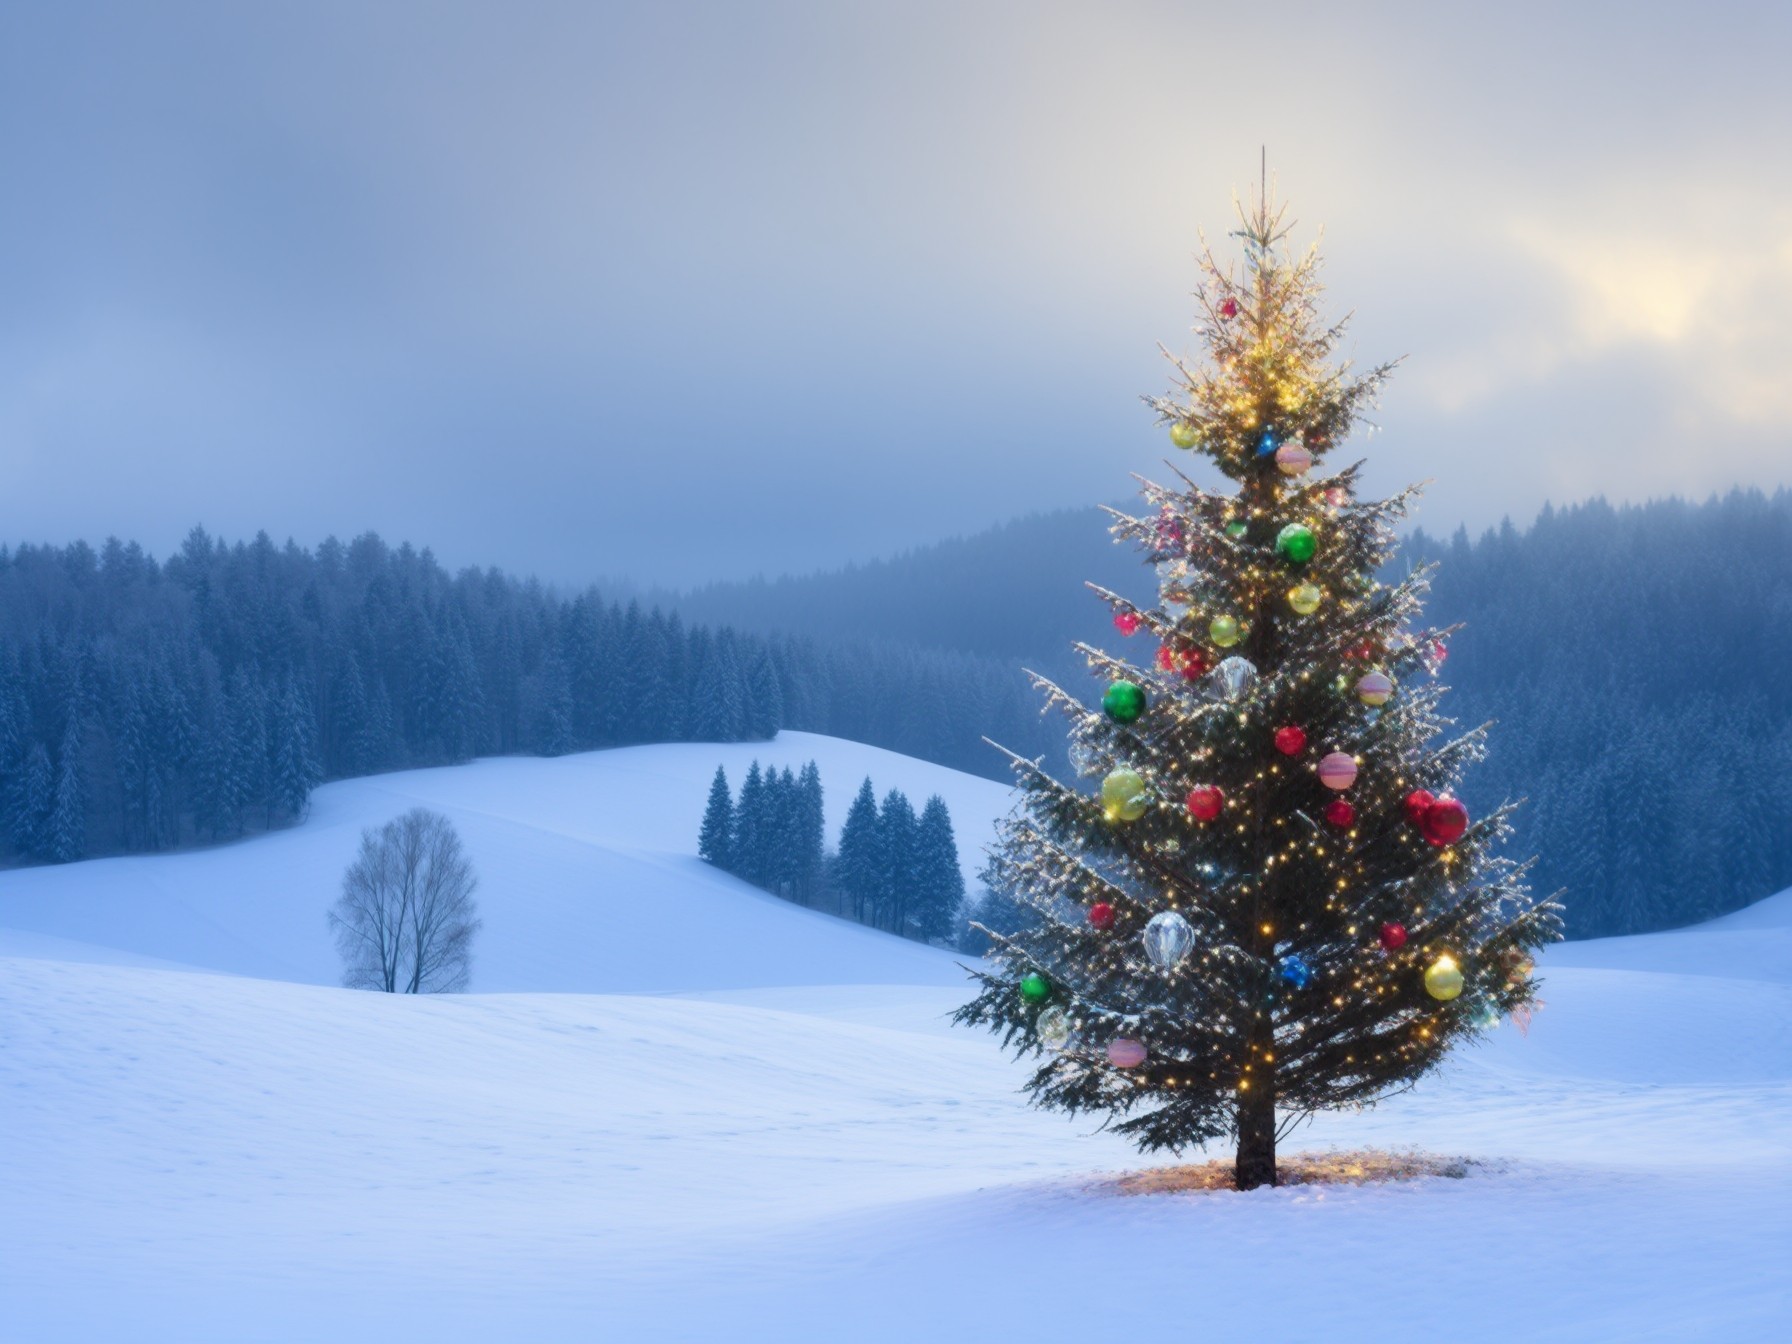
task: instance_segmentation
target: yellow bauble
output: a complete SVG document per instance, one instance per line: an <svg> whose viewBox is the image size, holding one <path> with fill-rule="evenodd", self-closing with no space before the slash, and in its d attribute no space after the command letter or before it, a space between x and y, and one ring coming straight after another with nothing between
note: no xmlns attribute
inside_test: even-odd
<svg viewBox="0 0 1792 1344"><path fill-rule="evenodd" d="M1441 956L1428 967L1424 974L1425 989L1430 996L1441 1001L1453 1000L1462 993L1464 978L1458 964L1452 956Z"/></svg>
<svg viewBox="0 0 1792 1344"><path fill-rule="evenodd" d="M1216 616L1209 624L1209 637L1215 645L1223 648L1233 646L1239 643L1245 633L1238 619L1228 615Z"/></svg>
<svg viewBox="0 0 1792 1344"><path fill-rule="evenodd" d="M1302 615L1312 614L1320 606L1323 596L1322 591L1314 584L1300 584L1288 592L1288 600L1293 610Z"/></svg>
<svg viewBox="0 0 1792 1344"><path fill-rule="evenodd" d="M1101 799L1105 813L1111 821L1134 821L1143 815L1149 806L1150 799L1146 783L1136 771L1126 767L1121 767L1112 771L1104 778L1101 788Z"/></svg>
<svg viewBox="0 0 1792 1344"><path fill-rule="evenodd" d="M1195 425L1189 421L1179 420L1172 423L1169 433L1173 445L1182 449L1189 449L1195 447L1199 441L1199 434Z"/></svg>

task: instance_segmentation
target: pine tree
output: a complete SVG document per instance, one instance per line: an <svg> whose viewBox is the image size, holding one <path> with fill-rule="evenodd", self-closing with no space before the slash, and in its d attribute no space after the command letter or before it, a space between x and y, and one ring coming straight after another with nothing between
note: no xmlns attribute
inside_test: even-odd
<svg viewBox="0 0 1792 1344"><path fill-rule="evenodd" d="M309 795L321 777L314 749L315 727L309 704L290 677L277 703L277 711L273 718L273 738L270 768L270 783L275 811L292 818L303 818L308 806Z"/></svg>
<svg viewBox="0 0 1792 1344"><path fill-rule="evenodd" d="M64 736L57 766L55 792L44 838L45 856L57 863L73 862L83 857L86 847L86 794L80 770L81 738L78 719L71 714Z"/></svg>
<svg viewBox="0 0 1792 1344"><path fill-rule="evenodd" d="M850 902L853 917L865 923L868 913L875 909L882 882L883 862L878 807L871 781L867 776L850 807L843 827L836 863L836 884Z"/></svg>
<svg viewBox="0 0 1792 1344"><path fill-rule="evenodd" d="M763 882L765 874L767 817L764 779L758 761L753 760L745 777L738 798L735 817L732 872L755 885Z"/></svg>
<svg viewBox="0 0 1792 1344"><path fill-rule="evenodd" d="M13 794L11 807L13 844L24 854L40 859L49 857L52 849L50 839L50 815L55 802L56 776L47 750L41 742L33 744Z"/></svg>
<svg viewBox="0 0 1792 1344"><path fill-rule="evenodd" d="M734 859L733 833L734 825L733 803L729 785L723 768L719 764L711 786L699 836L698 854L707 862L725 871L732 869Z"/></svg>
<svg viewBox="0 0 1792 1344"><path fill-rule="evenodd" d="M916 872L912 935L924 941L945 940L956 932L965 895L954 832L947 806L939 795L932 795L923 808L917 829L915 864Z"/></svg>
<svg viewBox="0 0 1792 1344"><path fill-rule="evenodd" d="M743 707L742 676L736 660L735 642L730 632L724 631L710 642L697 682L693 715L695 740L719 742L738 741L743 735L744 714Z"/></svg>
<svg viewBox="0 0 1792 1344"><path fill-rule="evenodd" d="M798 897L804 904L813 904L820 890L823 874L825 835L825 821L823 791L817 765L812 759L804 767L798 779L797 813L795 821L795 844L798 857Z"/></svg>
<svg viewBox="0 0 1792 1344"><path fill-rule="evenodd" d="M1144 610L1100 589L1120 630L1152 640L1143 667L1081 647L1107 691L1099 712L1040 677L1046 699L1067 716L1083 774L1102 777L1097 797L1054 781L1038 763L1014 758L1026 802L1001 828L990 871L997 886L1035 907L1038 927L997 940L979 995L957 1014L1044 1058L1027 1084L1038 1105L1107 1114L1145 1149L1176 1149L1233 1136L1239 1188L1275 1183L1278 1129L1318 1110L1362 1106L1411 1086L1462 1040L1535 1002L1529 953L1557 934L1556 907L1530 898L1520 867L1492 853L1509 831L1509 807L1474 822L1447 790L1482 752L1481 730L1443 742L1434 674L1447 632L1413 628L1429 578L1424 569L1389 587L1377 581L1411 490L1382 503L1357 499L1358 466L1328 476L1308 471L1358 424L1390 368L1354 375L1331 359L1341 329L1319 319L1315 253L1288 258L1281 212L1262 199L1243 215L1243 276L1205 258L1204 366L1178 364L1179 392L1154 404L1177 446L1197 450L1237 491L1145 484L1146 517L1116 516L1115 533L1140 544L1159 581L1159 604Z"/></svg>
<svg viewBox="0 0 1792 1344"><path fill-rule="evenodd" d="M750 674L746 680L746 702L744 714L744 734L750 740L768 740L775 738L783 723L783 701L778 676L769 651L762 649L754 658Z"/></svg>
<svg viewBox="0 0 1792 1344"><path fill-rule="evenodd" d="M905 933L917 877L918 822L911 803L900 790L892 789L886 796L879 815L879 844L881 861L874 922L892 932Z"/></svg>

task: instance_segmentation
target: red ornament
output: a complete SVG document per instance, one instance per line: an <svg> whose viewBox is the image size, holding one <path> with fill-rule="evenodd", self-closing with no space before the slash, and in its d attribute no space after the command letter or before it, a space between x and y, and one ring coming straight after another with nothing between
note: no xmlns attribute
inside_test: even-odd
<svg viewBox="0 0 1792 1344"><path fill-rule="evenodd" d="M1374 660L1376 652L1374 645L1371 641L1365 640L1346 649L1344 654L1348 658L1362 660Z"/></svg>
<svg viewBox="0 0 1792 1344"><path fill-rule="evenodd" d="M1341 829L1349 828L1355 821L1355 808L1344 798L1336 798L1327 805L1324 814L1328 822Z"/></svg>
<svg viewBox="0 0 1792 1344"><path fill-rule="evenodd" d="M1141 617L1134 611L1121 611L1116 613L1113 619L1114 626L1125 636L1129 637L1136 633L1141 624Z"/></svg>
<svg viewBox="0 0 1792 1344"><path fill-rule="evenodd" d="M1297 755L1303 751L1307 743L1307 737L1303 729L1297 726L1285 726L1276 730L1274 737L1274 743L1278 751L1285 755L1292 756Z"/></svg>
<svg viewBox="0 0 1792 1344"><path fill-rule="evenodd" d="M1212 821L1220 815L1224 805L1224 794L1217 786L1198 786L1189 792L1186 801L1187 810L1194 819L1203 823Z"/></svg>
<svg viewBox="0 0 1792 1344"><path fill-rule="evenodd" d="M1424 828L1429 809L1437 800L1429 791L1421 789L1411 792L1404 801L1404 811L1409 824Z"/></svg>
<svg viewBox="0 0 1792 1344"><path fill-rule="evenodd" d="M1178 669L1184 678L1191 681L1200 678L1210 669L1206 653L1198 648L1190 648L1179 654Z"/></svg>
<svg viewBox="0 0 1792 1344"><path fill-rule="evenodd" d="M1159 647L1156 657L1157 666L1162 670L1167 671L1175 670L1178 656L1175 649L1168 644Z"/></svg>
<svg viewBox="0 0 1792 1344"><path fill-rule="evenodd" d="M1399 950L1407 942L1407 931L1401 923L1395 922L1383 923L1379 932L1379 942L1383 949L1390 952Z"/></svg>
<svg viewBox="0 0 1792 1344"><path fill-rule="evenodd" d="M1087 918L1090 925L1096 929L1104 931L1110 929L1115 922L1116 914L1113 906L1106 902L1099 902L1088 908Z"/></svg>
<svg viewBox="0 0 1792 1344"><path fill-rule="evenodd" d="M1442 639L1433 641L1431 648L1434 662L1440 665L1446 661L1448 656L1448 648Z"/></svg>
<svg viewBox="0 0 1792 1344"><path fill-rule="evenodd" d="M1219 306L1218 310L1221 317L1228 320L1236 316L1239 311L1239 306L1235 298L1227 297Z"/></svg>
<svg viewBox="0 0 1792 1344"><path fill-rule="evenodd" d="M1434 800L1426 812L1422 828L1425 838L1435 846L1444 847L1452 844L1462 838L1468 827L1469 819L1466 807L1456 799L1445 797Z"/></svg>

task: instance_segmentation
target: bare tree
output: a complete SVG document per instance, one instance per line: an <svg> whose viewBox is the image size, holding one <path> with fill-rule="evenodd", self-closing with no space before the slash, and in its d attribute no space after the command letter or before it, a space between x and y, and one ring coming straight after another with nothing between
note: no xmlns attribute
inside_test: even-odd
<svg viewBox="0 0 1792 1344"><path fill-rule="evenodd" d="M478 881L451 821L438 813L416 807L378 829L364 829L359 855L344 874L342 894L329 914L329 922L345 964L343 985L395 993L448 992L465 988L469 980L471 940L481 925L471 896Z"/></svg>

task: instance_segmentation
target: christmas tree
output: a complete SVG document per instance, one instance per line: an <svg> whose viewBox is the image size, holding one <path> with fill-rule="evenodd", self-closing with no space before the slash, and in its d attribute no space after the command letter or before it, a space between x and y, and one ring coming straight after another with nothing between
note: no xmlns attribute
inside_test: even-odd
<svg viewBox="0 0 1792 1344"><path fill-rule="evenodd" d="M1155 570L1160 599L1148 610L1098 587L1119 631L1147 648L1136 664L1078 645L1105 690L1099 711L1041 677L1034 682L1070 722L1070 761L1095 790L1063 785L1038 762L1013 758L1022 802L1001 826L988 871L994 889L1022 901L1038 916L993 944L979 994L956 1015L1042 1060L1027 1085L1039 1105L1102 1115L1146 1150L1178 1150L1231 1136L1240 1190L1276 1182L1276 1142L1316 1110L1363 1107L1409 1087L1462 1041L1533 1009L1532 952L1559 935L1558 907L1529 895L1522 865L1497 856L1512 805L1474 821L1450 789L1483 751L1484 728L1451 737L1435 679L1450 631L1417 626L1428 570L1380 581L1414 488L1381 502L1358 499L1360 462L1328 475L1321 465L1364 420L1392 365L1357 373L1333 355L1344 329L1321 320L1316 250L1290 255L1283 212L1262 196L1240 212L1243 268L1222 268L1204 248L1200 365L1176 360L1177 392L1151 401L1177 447L1204 457L1234 488L1209 491L1179 471L1175 489L1144 482L1145 517L1115 513L1114 534L1138 544Z"/></svg>

